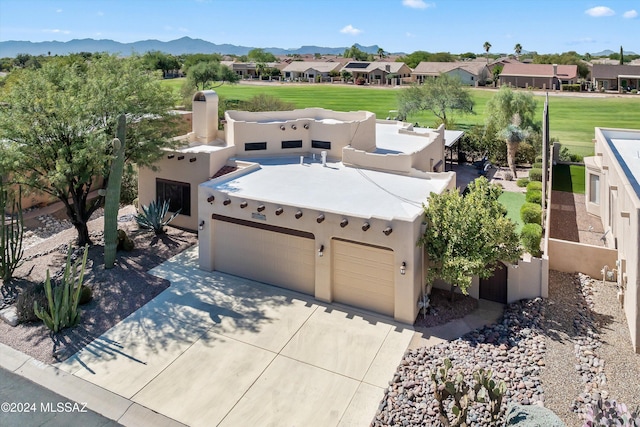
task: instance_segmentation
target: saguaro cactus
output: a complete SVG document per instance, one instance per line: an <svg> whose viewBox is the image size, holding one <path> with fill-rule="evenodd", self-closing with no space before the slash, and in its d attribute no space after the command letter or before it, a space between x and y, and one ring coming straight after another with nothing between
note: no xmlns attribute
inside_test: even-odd
<svg viewBox="0 0 640 427"><path fill-rule="evenodd" d="M4 283L10 281L16 268L18 268L22 260L23 250L22 243L23 245L24 226L21 203L22 194L20 187L17 196L11 202L3 182L2 177L0 177L0 276ZM7 204L10 204L11 217L7 220Z"/></svg>
<svg viewBox="0 0 640 427"><path fill-rule="evenodd" d="M125 152L125 133L126 119L124 113L118 117L117 137L113 141L113 148L115 157L111 165L109 178L106 191L104 214L104 235L105 247L104 251L105 269L113 268L115 261L118 240L117 225L117 218L120 201L120 191L123 172Z"/></svg>

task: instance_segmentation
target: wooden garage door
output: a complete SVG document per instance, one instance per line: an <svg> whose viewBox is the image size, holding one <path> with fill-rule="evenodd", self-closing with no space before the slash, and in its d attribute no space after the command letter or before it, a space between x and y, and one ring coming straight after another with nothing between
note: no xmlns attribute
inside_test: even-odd
<svg viewBox="0 0 640 427"><path fill-rule="evenodd" d="M333 300L339 302L363 308L390 316L394 316L394 256L392 250L334 239L332 240Z"/></svg>
<svg viewBox="0 0 640 427"><path fill-rule="evenodd" d="M315 294L315 262L314 239L276 231L272 231L241 224L219 220L214 220L214 269L223 272L313 295Z"/></svg>

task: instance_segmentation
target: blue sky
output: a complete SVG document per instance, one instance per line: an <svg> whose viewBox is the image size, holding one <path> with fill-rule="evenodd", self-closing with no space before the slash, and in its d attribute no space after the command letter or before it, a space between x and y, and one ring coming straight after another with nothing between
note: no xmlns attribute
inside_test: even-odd
<svg viewBox="0 0 640 427"><path fill-rule="evenodd" d="M412 52L416 50L481 53L484 41L492 44L491 52L511 53L516 43L522 44L523 50L550 53L574 50L580 53L601 51L608 48L618 52L620 46L640 54L640 1L572 0L279 0L0 0L0 40L61 41L86 38L105 39L128 42L150 39L168 41L186 36L203 39L218 44L226 43L254 47L296 48L305 45L336 47L376 44L390 52Z"/></svg>

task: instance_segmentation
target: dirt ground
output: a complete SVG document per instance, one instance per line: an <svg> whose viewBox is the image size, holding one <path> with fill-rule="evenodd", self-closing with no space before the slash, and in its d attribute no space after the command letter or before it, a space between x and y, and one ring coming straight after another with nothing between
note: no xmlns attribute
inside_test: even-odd
<svg viewBox="0 0 640 427"><path fill-rule="evenodd" d="M77 327L66 329L54 337L40 321L20 324L16 328L0 321L0 341L41 361L51 363L64 360L149 301L169 286L167 281L148 274L147 271L197 242L197 234L169 227L165 235L157 236L152 232L139 230L132 216L136 209L131 206L121 209L118 227L126 231L135 244L135 249L130 252L118 251L115 268L104 270L103 217L89 222L90 234L94 244L89 250L84 283L92 289L93 301L81 307L81 321ZM15 273L16 280L1 286L0 291L3 297L15 297L24 287L44 281L48 269L52 275L64 268L69 244L75 245L76 229L68 229L49 238L26 250L24 255L27 260Z"/></svg>

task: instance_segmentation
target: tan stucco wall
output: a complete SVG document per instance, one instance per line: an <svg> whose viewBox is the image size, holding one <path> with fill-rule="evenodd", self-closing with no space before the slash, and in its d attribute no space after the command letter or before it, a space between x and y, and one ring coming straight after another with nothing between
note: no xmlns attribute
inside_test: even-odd
<svg viewBox="0 0 640 427"><path fill-rule="evenodd" d="M587 208L591 211L596 211L596 215L600 217L607 236L607 248L617 248L617 257L619 273L617 277L618 282L624 289L624 311L629 327L631 340L636 352L640 352L640 201L635 191L607 140L607 134L610 138L629 139L637 139L640 131L635 130L595 128L595 158L590 159L590 165L585 172L587 183L589 178L588 174L593 170L600 169L600 205L590 205L587 200ZM614 257L614 262L606 264L613 269L616 265Z"/></svg>
<svg viewBox="0 0 640 427"><path fill-rule="evenodd" d="M549 260L546 256L540 258L520 259L517 264L512 265L508 265L508 280L507 301L510 303L524 299L531 299L539 297L548 298L548 282Z"/></svg>
<svg viewBox="0 0 640 427"><path fill-rule="evenodd" d="M617 251L613 249L550 238L549 241L549 268L553 270L570 273L575 273L580 272L595 278L602 277L601 269L606 265L611 268L615 267L617 256Z"/></svg>

